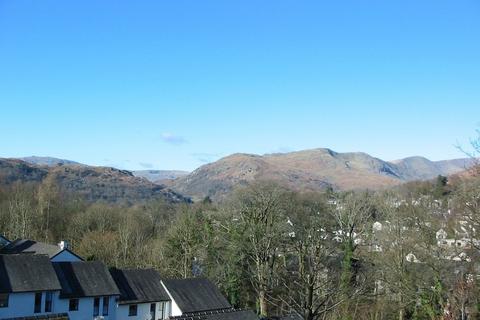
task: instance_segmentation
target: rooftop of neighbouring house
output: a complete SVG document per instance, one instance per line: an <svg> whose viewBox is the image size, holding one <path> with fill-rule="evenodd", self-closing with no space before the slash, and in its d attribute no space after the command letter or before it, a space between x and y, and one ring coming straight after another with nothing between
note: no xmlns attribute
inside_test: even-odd
<svg viewBox="0 0 480 320"><path fill-rule="evenodd" d="M191 278L189 279L174 279L162 280L165 286L175 302L183 313L188 313L224 309L231 309L232 307L216 286L207 279L201 278Z"/></svg>
<svg viewBox="0 0 480 320"><path fill-rule="evenodd" d="M36 241L28 239L17 239L13 241L8 241L6 245L2 247L0 245L0 254L40 254L49 256L51 259L60 254L61 252L66 251L78 258L80 260L84 260L82 258L72 251L67 247L63 247L59 245L52 244L41 242Z"/></svg>
<svg viewBox="0 0 480 320"><path fill-rule="evenodd" d="M170 299L167 293L161 283L161 278L159 273L153 269L118 269L114 268L109 271L120 291L120 304L135 303L142 303L162 301L169 301Z"/></svg>
<svg viewBox="0 0 480 320"><path fill-rule="evenodd" d="M83 261L79 262L53 262L53 267L57 275L61 285L61 292L60 296L63 298L71 298L90 297L103 296L120 295L120 293L106 266L102 263L98 261L92 261L86 262Z"/></svg>
<svg viewBox="0 0 480 320"><path fill-rule="evenodd" d="M53 267L49 258L45 255L17 254L9 254L7 255L0 255L0 293L7 293L29 292L36 291L49 291L60 290L61 287Z"/></svg>
<svg viewBox="0 0 480 320"><path fill-rule="evenodd" d="M229 309L224 309L205 312L188 313L183 315L174 317L170 317L171 320L258 320L259 318L253 311L249 310L243 310L231 308Z"/></svg>

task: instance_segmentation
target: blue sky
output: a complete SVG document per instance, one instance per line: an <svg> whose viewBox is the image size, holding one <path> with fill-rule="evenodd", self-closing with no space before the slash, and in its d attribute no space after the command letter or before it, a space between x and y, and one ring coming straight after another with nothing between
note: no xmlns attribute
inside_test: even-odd
<svg viewBox="0 0 480 320"><path fill-rule="evenodd" d="M476 0L348 0L328 1L274 0L210 1L206 0L144 1L81 0L77 1L0 0L0 157L15 157L33 155L54 156L96 165L109 165L130 169L191 169L234 152L267 153L326 147L339 151L363 151L387 160L419 154L436 160L463 156L453 146L458 142L466 144L480 123L480 2Z"/></svg>

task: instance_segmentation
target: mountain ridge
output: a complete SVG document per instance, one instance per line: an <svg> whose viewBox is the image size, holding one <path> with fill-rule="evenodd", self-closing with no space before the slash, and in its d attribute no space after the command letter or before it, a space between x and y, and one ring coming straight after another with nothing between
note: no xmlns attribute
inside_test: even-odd
<svg viewBox="0 0 480 320"><path fill-rule="evenodd" d="M237 186L248 185L259 180L275 182L297 191L317 191L329 188L340 190L371 189L380 189L390 187L414 180L427 180L440 175L449 175L467 169L470 159L458 159L435 161L419 156L414 156L392 161L386 161L372 156L364 152L350 152L340 153L328 148L317 148L286 153L276 153L260 155L244 153L235 153L200 167L188 175L179 178L168 184L172 189L198 200L207 196L215 200L221 200Z"/></svg>
<svg viewBox="0 0 480 320"><path fill-rule="evenodd" d="M175 192L164 185L153 183L142 177L135 177L131 171L118 169L111 167L100 167L74 164L72 165L67 164L53 165L54 166L32 164L19 159L4 158L0 158L0 186L7 187L12 185L18 182L39 185L48 177L52 179L58 187L60 192L64 194L78 196L88 202L102 202L116 204L136 204L158 199L162 199L168 202L188 202L191 200Z"/></svg>
<svg viewBox="0 0 480 320"><path fill-rule="evenodd" d="M155 197L165 191L167 199L177 201L184 196L198 200L208 196L215 200L222 200L234 189L241 186L247 186L257 181L271 181L297 191L319 191L329 188L340 190L371 189L375 190L392 187L407 182L417 180L428 180L440 175L452 175L467 169L473 160L463 158L447 160L433 161L421 156L413 156L391 161L386 161L363 152L337 152L327 147L283 153L273 153L261 155L248 153L233 153L216 161L204 165L189 173L181 170L122 170L109 167L88 166L74 161L48 157L26 157L31 163L18 159L11 159L15 164L10 163L10 168L0 161L0 177L4 177L4 182L18 179L26 181L40 181L48 174L55 173L74 192L76 188L93 200L104 197L111 202L115 202L113 197L123 197L127 194L128 201L146 200L150 196ZM108 195L102 195L98 186L108 186L104 191ZM93 186L94 192L87 192L88 186ZM78 175L86 178L87 182L78 179Z"/></svg>

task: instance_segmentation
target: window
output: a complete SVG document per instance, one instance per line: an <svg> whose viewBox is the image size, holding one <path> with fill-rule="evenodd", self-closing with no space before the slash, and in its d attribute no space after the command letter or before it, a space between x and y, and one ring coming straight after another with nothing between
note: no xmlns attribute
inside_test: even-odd
<svg viewBox="0 0 480 320"><path fill-rule="evenodd" d="M130 305L129 306L129 316L136 316L137 314L137 306L136 304L132 304Z"/></svg>
<svg viewBox="0 0 480 320"><path fill-rule="evenodd" d="M165 319L165 302L160 302L159 305L158 309L159 313L160 319Z"/></svg>
<svg viewBox="0 0 480 320"><path fill-rule="evenodd" d="M42 294L41 292L37 292L36 294L35 292L35 298L34 313L40 313L41 311Z"/></svg>
<svg viewBox="0 0 480 320"><path fill-rule="evenodd" d="M100 298L96 297L98 298L94 298L93 312L93 316L98 316L99 314L99 310Z"/></svg>
<svg viewBox="0 0 480 320"><path fill-rule="evenodd" d="M79 305L79 299L70 299L69 302L69 311L78 311Z"/></svg>
<svg viewBox="0 0 480 320"><path fill-rule="evenodd" d="M156 320L156 305L155 303L151 303L150 308L150 316L151 320Z"/></svg>
<svg viewBox="0 0 480 320"><path fill-rule="evenodd" d="M104 297L103 298L103 310L102 314L103 316L107 316L109 311L109 298L110 297L106 296Z"/></svg>
<svg viewBox="0 0 480 320"><path fill-rule="evenodd" d="M0 293L0 308L4 308L8 307L9 295L9 294L4 293Z"/></svg>
<svg viewBox="0 0 480 320"><path fill-rule="evenodd" d="M45 295L45 312L52 312L52 307L53 293L51 292L46 292Z"/></svg>

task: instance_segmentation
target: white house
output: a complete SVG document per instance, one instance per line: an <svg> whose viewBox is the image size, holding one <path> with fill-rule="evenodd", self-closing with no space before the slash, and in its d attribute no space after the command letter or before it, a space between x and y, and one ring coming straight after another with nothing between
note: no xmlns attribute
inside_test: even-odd
<svg viewBox="0 0 480 320"><path fill-rule="evenodd" d="M180 316L170 317L170 320L259 320L259 318L254 312L250 310L246 310L230 308L231 309L224 309L208 311L182 315ZM291 314L281 318L282 319L304 319L298 315L296 317L295 314Z"/></svg>
<svg viewBox="0 0 480 320"><path fill-rule="evenodd" d="M447 239L448 234L447 233L442 227L441 229L439 229L436 233L436 239L439 241Z"/></svg>
<svg viewBox="0 0 480 320"><path fill-rule="evenodd" d="M16 240L0 249L0 319L20 319L91 320L156 320L173 319L232 320L259 320L252 311L234 309L228 302L215 285L206 279L199 278L162 281L160 275L154 269L135 269L125 270L113 268L109 271L102 262L86 262L68 249L64 242L57 246L29 240Z"/></svg>
<svg viewBox="0 0 480 320"><path fill-rule="evenodd" d="M0 254L20 254L24 253L46 255L49 257L52 262L79 261L83 261L83 259L68 248L68 244L66 241L62 241L57 245L40 242L35 241L27 239L17 239L17 240L10 242L6 245L0 249Z"/></svg>
<svg viewBox="0 0 480 320"><path fill-rule="evenodd" d="M192 278L188 279L174 279L162 280L162 284L166 291L171 301L171 311L170 315L173 317L187 315L202 312L209 312L221 310L229 310L233 308L216 286L207 279L203 278Z"/></svg>
<svg viewBox="0 0 480 320"><path fill-rule="evenodd" d="M105 265L99 261L85 262L82 261L78 262L52 262L53 266L61 286L58 302L58 311L67 312L70 320L100 319L111 320L116 319L116 313L117 301L120 295L119 290Z"/></svg>
<svg viewBox="0 0 480 320"><path fill-rule="evenodd" d="M382 223L381 223L377 221L373 223L372 228L374 232L382 231L383 227Z"/></svg>
<svg viewBox="0 0 480 320"><path fill-rule="evenodd" d="M162 284L166 290L171 300L172 310L169 320L259 320L258 316L251 310L246 310L236 309L231 306L215 285L208 280L203 278L192 278L190 279L177 279L163 280Z"/></svg>
<svg viewBox="0 0 480 320"><path fill-rule="evenodd" d="M169 297L161 283L161 278L159 273L153 269L120 269L112 268L110 272L120 292L120 296L116 312L116 319L121 320L143 320L147 319L154 320L161 320L166 319L170 316L171 308L171 302Z"/></svg>
<svg viewBox="0 0 480 320"><path fill-rule="evenodd" d="M62 308L57 303L61 287L51 263L48 257L44 255L18 254L12 254L8 255L0 255L0 319L19 317L52 315L58 313L62 313Z"/></svg>

